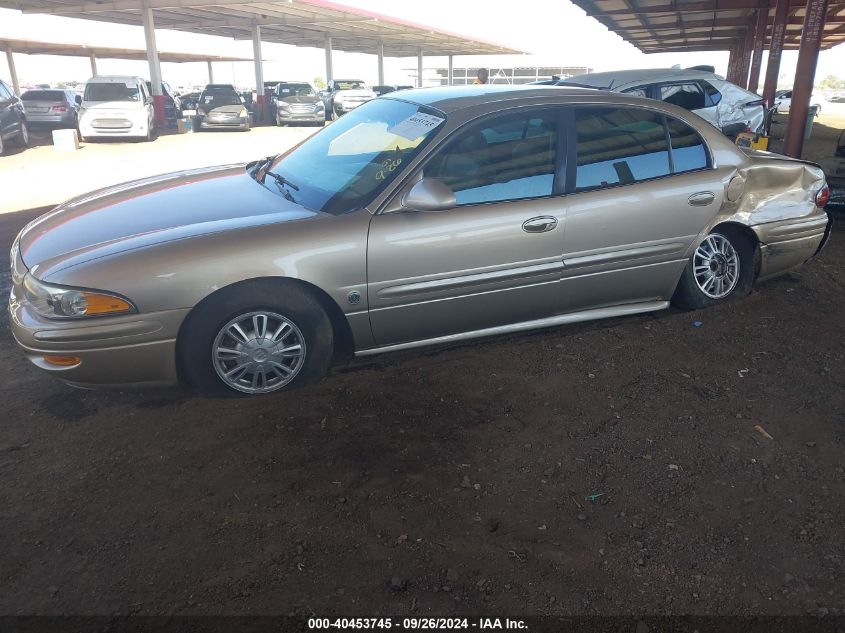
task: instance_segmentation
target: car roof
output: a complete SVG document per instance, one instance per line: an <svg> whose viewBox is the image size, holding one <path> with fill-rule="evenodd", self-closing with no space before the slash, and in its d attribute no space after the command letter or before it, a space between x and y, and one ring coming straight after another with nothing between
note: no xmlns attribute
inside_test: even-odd
<svg viewBox="0 0 845 633"><path fill-rule="evenodd" d="M447 113L468 107L485 104L494 101L529 99L539 97L558 97L596 95L611 96L607 91L561 86L487 84L483 85L447 86L405 89L397 92L394 97L392 92L381 98L409 101L435 108Z"/></svg>
<svg viewBox="0 0 845 633"><path fill-rule="evenodd" d="M599 88L609 88L616 89L620 87L629 85L688 79L704 79L710 81L724 81L722 77L711 72L696 70L664 68L660 69L638 69L585 74L574 76L561 81L564 85L569 82L593 86Z"/></svg>

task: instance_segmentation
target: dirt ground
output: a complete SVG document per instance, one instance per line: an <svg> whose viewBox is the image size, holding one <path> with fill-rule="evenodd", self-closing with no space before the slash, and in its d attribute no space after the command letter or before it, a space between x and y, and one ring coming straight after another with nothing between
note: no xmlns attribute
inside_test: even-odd
<svg viewBox="0 0 845 633"><path fill-rule="evenodd" d="M0 438L0 614L248 614L347 615L552 614L839 614L845 607L845 541L842 537L845 490L845 231L837 230L824 254L794 274L759 285L751 297L695 314L675 311L554 329L432 352L389 357L338 368L318 386L256 400L208 401L177 392L88 392L73 390L36 372L13 345L4 311L0 324L0 387L4 404ZM35 213L0 215L0 245L5 253L15 234ZM10 281L5 257L0 282L4 303Z"/></svg>

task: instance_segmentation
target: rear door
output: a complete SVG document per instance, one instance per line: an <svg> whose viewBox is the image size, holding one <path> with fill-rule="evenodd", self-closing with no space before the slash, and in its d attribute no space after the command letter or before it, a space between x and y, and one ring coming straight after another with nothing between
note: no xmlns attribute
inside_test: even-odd
<svg viewBox="0 0 845 633"><path fill-rule="evenodd" d="M560 310L559 282L562 269L564 205L562 164L563 152L559 151L562 108L548 107L536 109L516 108L463 127L425 162L421 176L440 180L456 193L457 207L438 213L399 211L375 215L371 221L368 248L368 293L372 331L379 346L425 339L550 316Z"/></svg>
<svg viewBox="0 0 845 633"><path fill-rule="evenodd" d="M699 134L686 123L653 110L626 106L579 106L574 109L569 144L572 148L569 159L566 231L564 235L564 279L562 285L562 299L568 311L627 303L669 299L686 261L686 254L695 239L721 207L725 185L720 174L712 168L709 153Z"/></svg>

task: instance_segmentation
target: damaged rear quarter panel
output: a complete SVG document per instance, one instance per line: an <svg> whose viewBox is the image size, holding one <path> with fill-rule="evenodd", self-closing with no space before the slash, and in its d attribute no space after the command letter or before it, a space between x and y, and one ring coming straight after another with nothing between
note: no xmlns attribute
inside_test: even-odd
<svg viewBox="0 0 845 633"><path fill-rule="evenodd" d="M744 181L741 194L734 204L733 212L726 220L740 223L750 227L756 234L760 242L761 257L759 279L764 279L790 270L803 263L814 255L823 239L828 220L827 214L816 206L815 195L824 183L824 171L817 165L763 152L750 152L747 164L738 170L737 177Z"/></svg>

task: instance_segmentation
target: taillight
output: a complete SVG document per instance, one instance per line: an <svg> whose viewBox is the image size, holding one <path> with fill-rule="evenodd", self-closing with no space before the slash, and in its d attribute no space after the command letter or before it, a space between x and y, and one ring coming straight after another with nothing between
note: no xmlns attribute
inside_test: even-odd
<svg viewBox="0 0 845 633"><path fill-rule="evenodd" d="M823 187L817 192L815 200L816 206L820 208L824 208L828 202L830 198L830 190L829 186L825 183Z"/></svg>
<svg viewBox="0 0 845 633"><path fill-rule="evenodd" d="M66 112L68 107L59 105L60 106L52 106L51 111L56 112Z"/></svg>

